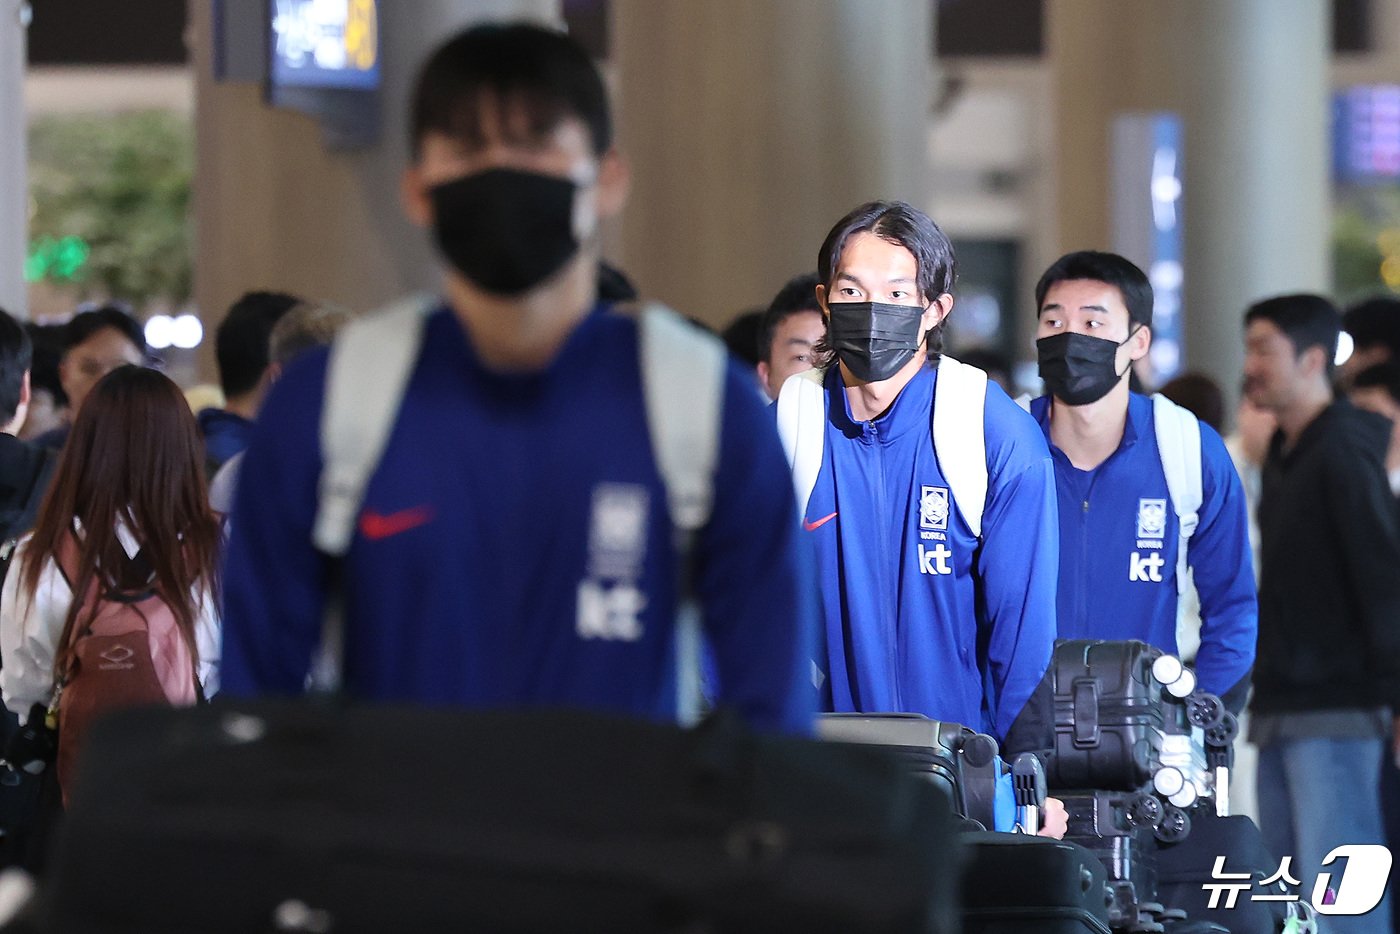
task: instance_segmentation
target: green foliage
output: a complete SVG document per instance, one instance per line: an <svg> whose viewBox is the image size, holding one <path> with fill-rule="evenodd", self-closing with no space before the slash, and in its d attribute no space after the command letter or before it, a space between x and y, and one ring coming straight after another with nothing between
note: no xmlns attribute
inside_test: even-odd
<svg viewBox="0 0 1400 934"><path fill-rule="evenodd" d="M61 283L72 282L139 306L157 298L181 303L191 292L191 227L189 213L194 154L193 129L188 117L167 112L152 111L109 115L50 116L35 121L30 129L31 251L27 270L33 277Z"/></svg>
<svg viewBox="0 0 1400 934"><path fill-rule="evenodd" d="M1334 295L1340 303L1345 304L1389 289L1400 293L1400 278L1395 274L1400 268L1400 186L1350 186L1339 191L1334 216L1332 243Z"/></svg>

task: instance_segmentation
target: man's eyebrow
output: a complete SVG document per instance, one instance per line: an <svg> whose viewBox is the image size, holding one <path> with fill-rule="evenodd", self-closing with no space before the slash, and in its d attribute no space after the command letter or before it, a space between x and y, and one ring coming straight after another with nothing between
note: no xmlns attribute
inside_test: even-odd
<svg viewBox="0 0 1400 934"><path fill-rule="evenodd" d="M837 280L846 280L858 286L859 287L865 287L859 278L848 272L839 272L836 277Z"/></svg>
<svg viewBox="0 0 1400 934"><path fill-rule="evenodd" d="M1078 307L1080 311L1089 311L1108 314L1109 310L1105 306L1097 305L1082 305ZM1056 303L1047 303L1039 309L1042 314L1048 311L1061 311L1065 310L1063 305Z"/></svg>
<svg viewBox="0 0 1400 934"><path fill-rule="evenodd" d="M791 337L786 340L787 345L811 346L814 342L803 337Z"/></svg>

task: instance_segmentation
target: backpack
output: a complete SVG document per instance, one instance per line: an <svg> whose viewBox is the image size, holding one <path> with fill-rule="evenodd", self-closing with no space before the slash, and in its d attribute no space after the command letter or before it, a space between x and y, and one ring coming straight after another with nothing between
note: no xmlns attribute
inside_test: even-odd
<svg viewBox="0 0 1400 934"><path fill-rule="evenodd" d="M49 709L58 731L56 769L66 804L71 789L75 764L89 725L96 717L117 709L151 705L189 706L203 700L190 646L181 632L171 606L153 589L131 593L105 590L95 579L81 596L74 587L78 566L77 541L71 535L64 539L55 563L80 605L75 620L88 622L72 634L74 657L58 683ZM138 567L143 563L139 553L133 561Z"/></svg>
<svg viewBox="0 0 1400 934"><path fill-rule="evenodd" d="M728 354L722 342L662 305L646 302L638 311L640 367L648 431L663 484L676 542L682 595L677 615L677 667L681 722L692 723L699 718L701 703L700 627L690 571L694 540L711 515ZM366 489L382 457L422 347L424 321L441 303L436 297L418 294L351 322L337 336L330 350L320 431L322 465L312 539L321 552L342 559L350 547ZM332 600L323 626L322 653L312 680L321 690L339 690L342 622Z"/></svg>

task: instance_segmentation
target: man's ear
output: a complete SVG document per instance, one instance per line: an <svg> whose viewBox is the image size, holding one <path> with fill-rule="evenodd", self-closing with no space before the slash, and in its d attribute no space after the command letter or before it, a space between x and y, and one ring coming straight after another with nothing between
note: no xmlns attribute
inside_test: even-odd
<svg viewBox="0 0 1400 934"><path fill-rule="evenodd" d="M597 182L597 211L599 219L609 219L620 213L630 191L631 176L630 165L622 154L614 147L605 152L599 162Z"/></svg>
<svg viewBox="0 0 1400 934"><path fill-rule="evenodd" d="M824 319L829 319L830 314L827 301L827 290L825 284L818 284L815 288L815 296Z"/></svg>
<svg viewBox="0 0 1400 934"><path fill-rule="evenodd" d="M944 321L951 312L954 302L953 296L949 293L942 293L923 313L922 323L925 330L930 330Z"/></svg>
<svg viewBox="0 0 1400 934"><path fill-rule="evenodd" d="M420 227L426 228L432 226L433 216L431 200L428 194L428 187L424 182L421 172L417 167L411 165L402 173L400 188L401 200L405 214L411 222Z"/></svg>
<svg viewBox="0 0 1400 934"><path fill-rule="evenodd" d="M1129 348L1129 360L1138 361L1146 357L1150 349L1152 336L1151 329L1148 325L1143 325L1130 337Z"/></svg>
<svg viewBox="0 0 1400 934"><path fill-rule="evenodd" d="M1316 345L1307 349L1302 356L1301 362L1307 375L1322 375L1326 378L1327 368L1327 349Z"/></svg>
<svg viewBox="0 0 1400 934"><path fill-rule="evenodd" d="M31 371L27 370L23 372L19 405L26 408L32 402L31 375Z"/></svg>

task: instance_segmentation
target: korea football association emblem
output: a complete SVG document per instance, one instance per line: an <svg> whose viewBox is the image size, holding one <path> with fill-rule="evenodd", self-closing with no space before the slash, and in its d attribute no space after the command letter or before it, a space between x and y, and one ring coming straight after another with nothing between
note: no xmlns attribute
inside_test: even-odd
<svg viewBox="0 0 1400 934"><path fill-rule="evenodd" d="M949 494L947 488L928 486L922 486L920 496L920 528L926 530L935 530L946 531L948 526L949 502Z"/></svg>
<svg viewBox="0 0 1400 934"><path fill-rule="evenodd" d="M1137 518L1137 538L1142 539L1163 539L1165 535L1167 510L1167 503L1165 499L1145 499L1139 499L1139 506Z"/></svg>

